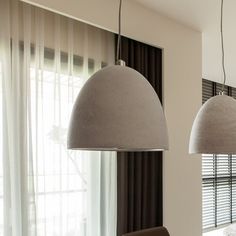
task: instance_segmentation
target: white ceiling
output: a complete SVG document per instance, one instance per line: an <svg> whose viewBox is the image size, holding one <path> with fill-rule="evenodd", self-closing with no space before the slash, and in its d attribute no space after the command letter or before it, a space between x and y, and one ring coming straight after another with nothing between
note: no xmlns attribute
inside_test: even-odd
<svg viewBox="0 0 236 236"><path fill-rule="evenodd" d="M220 8L221 0L144 0L132 0L150 9L188 26L194 29L202 32L203 38L203 77L211 80L222 81L220 41L220 30L219 26L220 22ZM228 84L236 87L236 13L235 15L236 7L236 0L224 0L224 26L225 48L226 66L228 77Z"/></svg>
<svg viewBox="0 0 236 236"><path fill-rule="evenodd" d="M173 19L189 26L197 30L201 31L214 23L218 16L217 14L220 9L220 0L144 0L146 1L140 0L132 0L138 2L142 5L157 12L169 17ZM236 0L225 0L225 8L229 1L234 4L236 8Z"/></svg>

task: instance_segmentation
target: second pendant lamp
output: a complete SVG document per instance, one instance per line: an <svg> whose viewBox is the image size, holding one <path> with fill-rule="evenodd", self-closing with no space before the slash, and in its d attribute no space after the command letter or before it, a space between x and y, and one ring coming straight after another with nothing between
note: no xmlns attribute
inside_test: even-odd
<svg viewBox="0 0 236 236"><path fill-rule="evenodd" d="M157 94L147 80L138 72L131 68L125 66L124 62L120 60L119 53L121 33L121 10L122 0L120 0L119 11L119 32L117 48L117 65L106 67L97 72L85 83L78 96L74 105L69 126L68 139L68 149L95 150L133 151L155 151L168 149L168 139L166 122L162 107Z"/></svg>
<svg viewBox="0 0 236 236"><path fill-rule="evenodd" d="M221 13L220 30L221 34L222 56L222 67L224 76L224 80L222 85L222 89L219 95L213 97L208 100L200 109L194 121L191 132L189 146L189 153L214 154L236 154L236 100L231 97L224 95L224 89L226 81L226 75L224 61L224 49L223 26L223 12L224 0L221 0Z"/></svg>

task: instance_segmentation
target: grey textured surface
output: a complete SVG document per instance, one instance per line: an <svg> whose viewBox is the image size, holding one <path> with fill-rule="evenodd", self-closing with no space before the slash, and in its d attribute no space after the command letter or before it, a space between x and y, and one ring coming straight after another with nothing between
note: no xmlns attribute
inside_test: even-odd
<svg viewBox="0 0 236 236"><path fill-rule="evenodd" d="M209 99L200 109L194 121L190 137L189 149L189 153L215 154L236 154L236 100L231 97L224 95L219 95Z"/></svg>
<svg viewBox="0 0 236 236"><path fill-rule="evenodd" d="M74 105L71 118L68 135L68 149L98 150L139 151L163 150L168 149L168 137L165 117L157 94L147 80L138 72L128 67L116 65L107 67L95 73L85 84L78 96Z"/></svg>

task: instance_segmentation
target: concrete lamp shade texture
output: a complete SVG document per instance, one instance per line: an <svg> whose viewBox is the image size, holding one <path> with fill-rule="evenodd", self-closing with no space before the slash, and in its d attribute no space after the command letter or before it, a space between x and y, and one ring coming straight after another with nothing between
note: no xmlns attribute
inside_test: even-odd
<svg viewBox="0 0 236 236"><path fill-rule="evenodd" d="M200 109L194 121L191 132L189 146L189 153L214 154L236 154L236 101L234 98L224 95L218 95L211 98L206 102L203 105Z"/></svg>
<svg viewBox="0 0 236 236"><path fill-rule="evenodd" d="M148 81L137 71L125 66L116 65L103 68L94 74L85 84L81 90L75 102L72 113L69 127L67 144L69 149L92 150L123 151L158 151L168 149L168 138L166 121L160 101L155 91Z"/></svg>

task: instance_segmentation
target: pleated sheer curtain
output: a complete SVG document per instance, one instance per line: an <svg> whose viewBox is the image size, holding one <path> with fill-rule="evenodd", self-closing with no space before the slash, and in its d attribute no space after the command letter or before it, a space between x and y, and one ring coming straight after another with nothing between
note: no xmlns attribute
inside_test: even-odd
<svg viewBox="0 0 236 236"><path fill-rule="evenodd" d="M0 235L9 236L106 236L115 236L116 232L116 154L111 152L92 152L70 151L66 149L66 137L70 114L74 101L82 86L89 76L102 67L114 63L114 38L113 34L60 15L23 3L17 0L0 0L0 76L1 80L0 91L0 130L1 134L0 141Z"/></svg>

